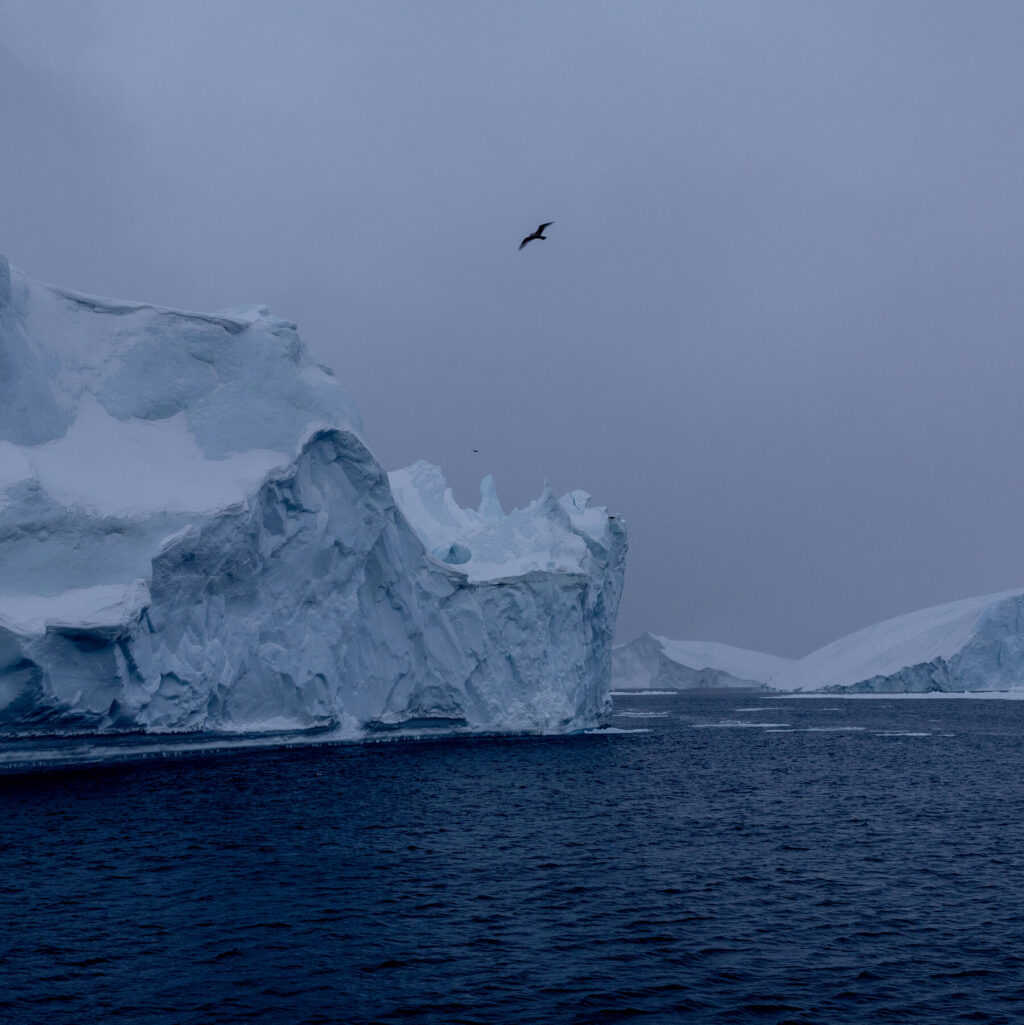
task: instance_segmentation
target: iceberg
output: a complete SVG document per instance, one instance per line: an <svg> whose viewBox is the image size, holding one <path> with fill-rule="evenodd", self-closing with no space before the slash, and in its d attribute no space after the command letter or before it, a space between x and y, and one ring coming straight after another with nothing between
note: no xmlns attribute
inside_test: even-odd
<svg viewBox="0 0 1024 1025"><path fill-rule="evenodd" d="M312 362L293 324L256 305L203 314L82 295L35 282L0 259L0 736L143 733L303 731L346 737L425 724L445 730L557 732L591 727L608 705L613 630L622 588L626 547L625 527L578 490L557 500L548 487L529 507L504 514L491 478L484 479L479 510L460 509L438 468L422 462L388 475L367 448L356 408L331 370Z"/></svg>
<svg viewBox="0 0 1024 1025"><path fill-rule="evenodd" d="M777 691L854 693L1002 692L1024 688L1024 591L1010 591L963 600L912 612L863 629L816 650L770 679L770 686Z"/></svg>
<svg viewBox="0 0 1024 1025"><path fill-rule="evenodd" d="M738 688L743 689L764 689L768 679L786 669L792 663L789 659L712 642L672 640L645 632L633 641L614 647L612 654L612 686L617 691L658 689L675 690Z"/></svg>

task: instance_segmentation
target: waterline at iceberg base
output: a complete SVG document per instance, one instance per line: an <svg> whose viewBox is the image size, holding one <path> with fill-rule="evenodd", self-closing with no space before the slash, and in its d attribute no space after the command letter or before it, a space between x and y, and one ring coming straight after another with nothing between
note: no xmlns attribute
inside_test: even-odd
<svg viewBox="0 0 1024 1025"><path fill-rule="evenodd" d="M137 733L253 734L294 730L347 739L406 726L479 731L562 732L591 726L608 704L612 635L624 578L625 528L578 491L558 499L548 490L527 508L505 515L487 478L479 511L459 509L438 470L423 463L388 476L367 449L353 405L330 371L312 364L293 326L256 306L200 315L79 295L41 285L0 263L0 353L8 393L0 420L0 732L4 739Z"/></svg>

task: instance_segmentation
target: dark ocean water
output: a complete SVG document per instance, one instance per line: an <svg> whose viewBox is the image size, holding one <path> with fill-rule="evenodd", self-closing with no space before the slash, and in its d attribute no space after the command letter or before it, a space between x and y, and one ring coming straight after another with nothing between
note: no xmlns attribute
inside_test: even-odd
<svg viewBox="0 0 1024 1025"><path fill-rule="evenodd" d="M571 737L411 741L256 752L0 777L0 1020L22 1023L539 1023L628 1021L714 1023L1022 1022L1024 1012L1024 702L961 700L770 700L749 697L618 697L611 726L636 731Z"/></svg>

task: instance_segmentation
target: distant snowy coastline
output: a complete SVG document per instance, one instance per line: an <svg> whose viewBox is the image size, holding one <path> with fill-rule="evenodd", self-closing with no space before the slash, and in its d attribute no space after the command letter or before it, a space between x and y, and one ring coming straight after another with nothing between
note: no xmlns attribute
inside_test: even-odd
<svg viewBox="0 0 1024 1025"><path fill-rule="evenodd" d="M878 623L832 642L796 661L708 642L675 641L646 634L613 650L613 687L616 692L707 689L759 689L776 696L962 696L1024 698L1024 589L977 597L920 610Z"/></svg>
<svg viewBox="0 0 1024 1025"><path fill-rule="evenodd" d="M326 731L338 738L396 729L557 732L592 727L608 704L613 630L624 577L625 527L577 490L557 499L548 489L527 508L504 514L491 479L485 479L478 511L458 508L440 470L422 462L388 476L367 448L356 408L331 371L311 361L293 325L254 305L206 315L82 295L36 283L0 261L0 736L176 732L242 734L270 731Z"/></svg>
<svg viewBox="0 0 1024 1025"><path fill-rule="evenodd" d="M875 624L818 649L770 678L769 683L775 691L884 694L905 693L915 694L964 692L973 695L989 692L1011 694L1024 688L1024 590L977 597L924 609Z"/></svg>

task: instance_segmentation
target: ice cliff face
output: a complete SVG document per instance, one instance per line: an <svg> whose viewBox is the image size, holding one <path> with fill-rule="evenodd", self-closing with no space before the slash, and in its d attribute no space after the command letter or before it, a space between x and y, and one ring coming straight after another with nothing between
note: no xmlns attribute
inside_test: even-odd
<svg viewBox="0 0 1024 1025"><path fill-rule="evenodd" d="M355 408L330 371L311 363L293 326L257 306L201 315L77 295L32 282L0 260L0 731L231 730L334 728L344 735L416 721L492 730L564 730L590 724L607 703L612 635L622 585L626 544L623 526L576 491L557 501L549 491L529 507L504 516L489 478L479 511L458 509L438 470L422 463L388 477L365 446Z"/></svg>
<svg viewBox="0 0 1024 1025"><path fill-rule="evenodd" d="M782 671L791 664L788 659L711 642L677 641L644 633L634 641L614 647L612 658L613 687L618 690L677 689L762 688L769 677Z"/></svg>
<svg viewBox="0 0 1024 1025"><path fill-rule="evenodd" d="M893 618L837 640L797 661L768 682L776 690L881 693L965 692L1002 691L1024 688L1024 591L1013 591L959 601Z"/></svg>

